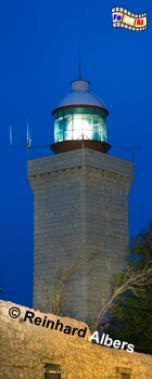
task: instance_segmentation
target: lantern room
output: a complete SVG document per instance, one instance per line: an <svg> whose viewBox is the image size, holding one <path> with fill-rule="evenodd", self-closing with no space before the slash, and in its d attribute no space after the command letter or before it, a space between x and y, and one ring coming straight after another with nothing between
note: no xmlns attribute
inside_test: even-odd
<svg viewBox="0 0 152 379"><path fill-rule="evenodd" d="M66 96L63 99L53 111L52 114L54 118L54 143L51 147L55 153L62 152L79 148L83 145L85 147L89 147L103 152L107 152L110 148L110 146L107 142L107 129L106 120L109 112L108 111L101 99L90 90L90 83L86 80L79 79L75 80L71 83L71 92Z"/></svg>

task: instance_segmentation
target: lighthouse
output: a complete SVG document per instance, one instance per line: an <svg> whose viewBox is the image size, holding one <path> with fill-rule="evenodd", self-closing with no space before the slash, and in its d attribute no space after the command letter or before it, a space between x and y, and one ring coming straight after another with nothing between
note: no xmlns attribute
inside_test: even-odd
<svg viewBox="0 0 152 379"><path fill-rule="evenodd" d="M58 302L58 308L61 314L71 316L92 323L95 319L103 304L110 296L114 274L123 272L128 252L128 194L131 186L133 169L131 162L111 156L109 153L111 146L108 140L107 119L109 112L103 101L91 89L90 82L81 78L72 81L70 92L63 98L52 112L52 116L54 120L54 140L51 144L52 155L46 157L29 161L28 174L34 197L34 283L33 304L34 308L42 310L46 312L54 309Z"/></svg>

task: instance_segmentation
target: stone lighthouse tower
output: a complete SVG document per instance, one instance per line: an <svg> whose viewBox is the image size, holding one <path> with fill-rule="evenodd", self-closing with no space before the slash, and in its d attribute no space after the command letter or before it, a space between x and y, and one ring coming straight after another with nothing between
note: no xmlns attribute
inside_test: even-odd
<svg viewBox="0 0 152 379"><path fill-rule="evenodd" d="M119 273L123 270L128 252L128 194L132 179L132 164L128 161L106 155L111 146L107 141L107 127L106 122L108 111L100 98L90 90L90 83L85 80L79 79L71 82L71 91L58 105L52 112L54 119L54 143L50 146L54 154L49 157L29 161L29 179L34 196L34 307L47 311L51 311L51 306L58 305L59 310L65 315L73 316L80 320L91 321L95 320L102 303L110 296L112 278L114 274Z"/></svg>

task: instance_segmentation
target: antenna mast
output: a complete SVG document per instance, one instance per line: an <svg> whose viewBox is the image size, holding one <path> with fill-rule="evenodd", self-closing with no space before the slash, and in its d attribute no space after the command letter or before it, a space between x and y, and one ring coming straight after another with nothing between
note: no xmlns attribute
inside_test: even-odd
<svg viewBox="0 0 152 379"><path fill-rule="evenodd" d="M29 125L29 123L27 119L27 123L26 136L26 144L25 145L27 150L31 147L32 141L30 136Z"/></svg>
<svg viewBox="0 0 152 379"><path fill-rule="evenodd" d="M13 142L13 136L12 127L10 124L9 129L9 137L10 145L12 148Z"/></svg>
<svg viewBox="0 0 152 379"><path fill-rule="evenodd" d="M79 36L78 45L78 54L79 60L78 64L79 62L78 67L78 79L81 80L82 80L82 69L81 54L81 45L80 38Z"/></svg>

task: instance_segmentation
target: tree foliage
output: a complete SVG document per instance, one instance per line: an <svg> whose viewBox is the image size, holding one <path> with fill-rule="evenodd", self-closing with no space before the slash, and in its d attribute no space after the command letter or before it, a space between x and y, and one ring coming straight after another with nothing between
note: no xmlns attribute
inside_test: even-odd
<svg viewBox="0 0 152 379"><path fill-rule="evenodd" d="M113 338L123 340L131 343L135 345L135 351L150 354L152 354L152 222L147 229L142 231L132 242L127 271L122 275L117 276L115 279L115 288L113 296L115 297L113 304L110 310L110 324L108 328L108 331ZM120 296L114 296L118 292ZM126 290L121 292L121 288Z"/></svg>

